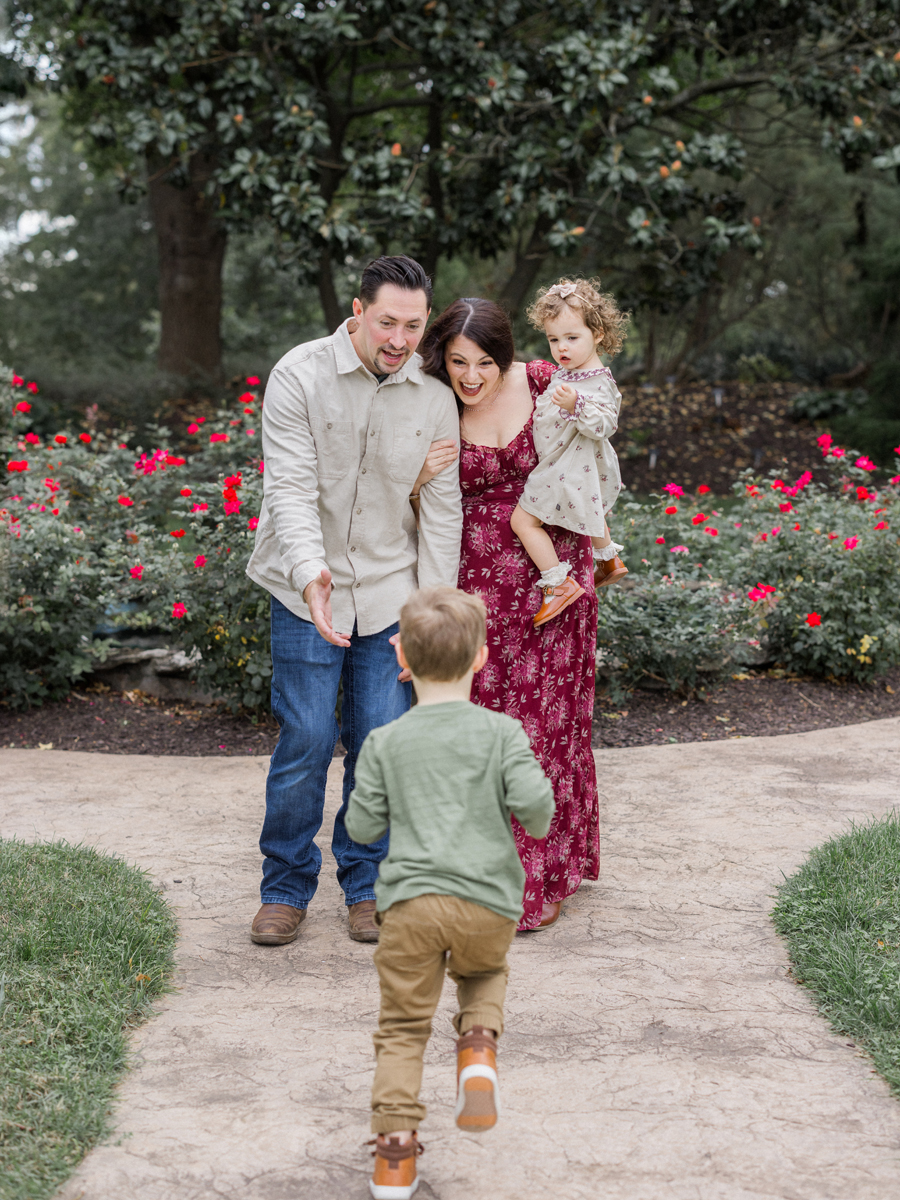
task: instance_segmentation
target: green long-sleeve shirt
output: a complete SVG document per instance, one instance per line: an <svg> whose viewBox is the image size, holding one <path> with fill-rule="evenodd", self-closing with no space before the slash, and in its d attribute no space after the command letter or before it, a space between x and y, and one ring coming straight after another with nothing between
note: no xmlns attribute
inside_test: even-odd
<svg viewBox="0 0 900 1200"><path fill-rule="evenodd" d="M510 819L513 814L533 838L545 837L555 810L552 788L537 761L521 724L510 717L461 700L417 707L391 723L374 730L366 738L356 765L355 781L344 823L353 840L365 844L378 840L390 828L390 845L375 885L378 911L384 911L396 902L431 893L453 895L474 902L513 920L521 918L525 875L514 842Z"/></svg>

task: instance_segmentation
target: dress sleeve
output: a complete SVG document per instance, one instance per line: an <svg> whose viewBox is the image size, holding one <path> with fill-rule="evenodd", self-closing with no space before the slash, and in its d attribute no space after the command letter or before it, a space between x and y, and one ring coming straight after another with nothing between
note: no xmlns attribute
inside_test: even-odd
<svg viewBox="0 0 900 1200"><path fill-rule="evenodd" d="M526 364L526 371L533 401L544 392L552 375L557 368L554 364L541 360L533 360Z"/></svg>
<svg viewBox="0 0 900 1200"><path fill-rule="evenodd" d="M604 380L596 392L578 391L575 407L571 414L561 409L560 414L564 420L575 423L579 433L593 440L609 439L617 431L618 409L615 390Z"/></svg>

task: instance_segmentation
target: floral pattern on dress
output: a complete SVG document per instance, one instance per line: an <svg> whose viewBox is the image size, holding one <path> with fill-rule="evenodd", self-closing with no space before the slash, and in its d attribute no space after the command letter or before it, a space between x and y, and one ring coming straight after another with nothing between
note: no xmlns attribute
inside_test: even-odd
<svg viewBox="0 0 900 1200"><path fill-rule="evenodd" d="M541 602L538 572L508 524L528 476L538 462L530 419L523 431L503 450L461 442L460 473L463 502L463 530L459 588L482 596L487 609L489 661L473 682L472 700L486 708L502 711L521 721L538 759L554 788L557 810L546 839L534 840L513 820L514 839L526 874L522 930L539 925L544 902L561 901L576 891L583 879L599 878L599 814L595 766L590 744L594 697L597 603L593 580L593 562L590 539L558 527L546 527L561 561L569 561L586 594L548 623L535 630L532 619ZM539 360L526 365L533 400L544 391L555 367Z"/></svg>

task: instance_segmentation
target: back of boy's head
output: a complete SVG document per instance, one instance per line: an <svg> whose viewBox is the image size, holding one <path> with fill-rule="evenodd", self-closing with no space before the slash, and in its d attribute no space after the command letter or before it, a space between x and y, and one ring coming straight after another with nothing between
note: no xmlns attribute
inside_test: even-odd
<svg viewBox="0 0 900 1200"><path fill-rule="evenodd" d="M400 610L400 639L405 658L413 674L421 679L442 682L454 681L466 675L478 651L486 640L486 611L482 599L451 587L436 587L415 592Z"/></svg>

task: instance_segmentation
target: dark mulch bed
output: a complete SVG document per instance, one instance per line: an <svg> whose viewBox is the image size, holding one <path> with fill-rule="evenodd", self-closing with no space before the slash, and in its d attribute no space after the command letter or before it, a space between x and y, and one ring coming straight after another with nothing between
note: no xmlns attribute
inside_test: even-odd
<svg viewBox="0 0 900 1200"><path fill-rule="evenodd" d="M625 385L618 432L613 442L620 460L623 482L632 491L645 494L656 491L672 479L692 491L704 483L718 494L727 494L739 471L751 467L763 473L774 466L792 479L808 468L825 477L820 453L815 443L816 430L809 421L793 422L787 417L794 396L803 388L797 383L748 384L732 381L718 385L699 384L650 388L638 385ZM715 404L715 387L721 389L721 408Z"/></svg>
<svg viewBox="0 0 900 1200"><path fill-rule="evenodd" d="M751 736L772 736L854 724L900 715L900 669L895 669L870 685L841 683L790 675L778 669L741 673L689 700L668 691L634 690L623 705L613 705L607 696L598 692L593 729L593 747L623 747L684 742L709 741Z"/></svg>
<svg viewBox="0 0 900 1200"><path fill-rule="evenodd" d="M224 706L162 701L135 690L127 693L112 692L103 684L75 691L63 702L47 704L23 713L0 709L0 747L37 748L126 754L232 756L271 754L278 737L278 726L273 717L262 717L257 723L247 715L233 715Z"/></svg>
<svg viewBox="0 0 900 1200"><path fill-rule="evenodd" d="M616 705L600 690L595 711L593 746L600 748L717 740L746 736L771 736L851 724L900 715L900 668L869 685L841 684L786 675L778 670L753 672L708 689L704 698L683 698L670 692L635 690L623 704ZM256 719L245 714L234 716L222 706L164 702L139 692L116 693L100 687L74 692L66 700L21 713L0 709L0 747L38 748L124 754L235 756L272 754L278 735L277 723L269 716Z"/></svg>

